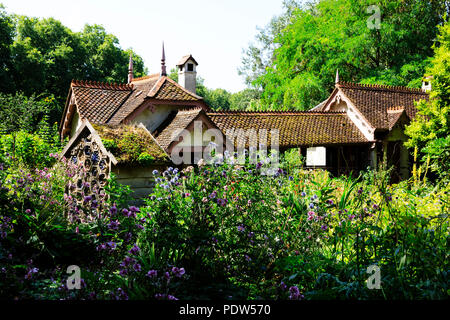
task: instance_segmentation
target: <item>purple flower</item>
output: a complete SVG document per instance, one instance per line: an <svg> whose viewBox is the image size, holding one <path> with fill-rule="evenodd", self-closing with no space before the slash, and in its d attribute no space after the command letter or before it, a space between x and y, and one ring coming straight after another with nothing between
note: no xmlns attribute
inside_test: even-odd
<svg viewBox="0 0 450 320"><path fill-rule="evenodd" d="M128 217L129 215L129 210L125 208L122 210L123 215Z"/></svg>
<svg viewBox="0 0 450 320"><path fill-rule="evenodd" d="M117 220L113 221L112 221L107 225L110 230L117 230L120 224L121 223Z"/></svg>
<svg viewBox="0 0 450 320"><path fill-rule="evenodd" d="M218 199L217 202L219 206L225 206L227 203L227 199Z"/></svg>
<svg viewBox="0 0 450 320"><path fill-rule="evenodd" d="M136 227L139 229L143 230L145 228L140 224L136 224Z"/></svg>
<svg viewBox="0 0 450 320"><path fill-rule="evenodd" d="M305 192L301 192L301 196L304 197L306 196L306 193Z"/></svg>
<svg viewBox="0 0 450 320"><path fill-rule="evenodd" d="M85 196L84 199L84 203L86 203L92 200L92 196Z"/></svg>
<svg viewBox="0 0 450 320"><path fill-rule="evenodd" d="M260 162L259 161L256 165L256 169L260 169L262 167L262 163Z"/></svg>
<svg viewBox="0 0 450 320"><path fill-rule="evenodd" d="M127 275L128 272L127 269L121 269L119 273L122 277L123 276Z"/></svg>
<svg viewBox="0 0 450 320"><path fill-rule="evenodd" d="M286 284L282 281L280 284L280 287L283 291L287 289L287 288Z"/></svg>
<svg viewBox="0 0 450 320"><path fill-rule="evenodd" d="M240 224L237 228L238 231L241 232L245 231L245 228L243 224Z"/></svg>
<svg viewBox="0 0 450 320"><path fill-rule="evenodd" d="M167 280L168 281L169 281L171 277L170 276L169 272L165 272L164 275L164 276Z"/></svg>
<svg viewBox="0 0 450 320"><path fill-rule="evenodd" d="M37 268L31 268L31 270L30 268L25 276L25 280L26 279L28 280L32 278L34 273L37 273L39 269Z"/></svg>
<svg viewBox="0 0 450 320"><path fill-rule="evenodd" d="M128 256L127 255L121 264L121 266L127 266L136 261L135 260L135 259Z"/></svg>
<svg viewBox="0 0 450 320"><path fill-rule="evenodd" d="M213 191L209 196L209 198L213 199L217 196L217 192L215 191Z"/></svg>
<svg viewBox="0 0 450 320"><path fill-rule="evenodd" d="M175 274L173 275L180 278L181 277L185 274L185 269L183 268L173 267L172 269L172 273Z"/></svg>
<svg viewBox="0 0 450 320"><path fill-rule="evenodd" d="M248 255L246 255L244 256L246 261L249 262L252 260Z"/></svg>
<svg viewBox="0 0 450 320"><path fill-rule="evenodd" d="M327 230L328 227L326 225L322 225L321 228L323 231Z"/></svg>
<svg viewBox="0 0 450 320"><path fill-rule="evenodd" d="M25 212L25 213L30 214L31 212L31 210L30 209L26 209Z"/></svg>
<svg viewBox="0 0 450 320"><path fill-rule="evenodd" d="M133 265L133 269L137 272L140 272L141 270L141 265L137 263Z"/></svg>
<svg viewBox="0 0 450 320"><path fill-rule="evenodd" d="M115 242L111 241L109 242L107 242L107 246L112 250L116 249L116 245L117 246Z"/></svg>
<svg viewBox="0 0 450 320"><path fill-rule="evenodd" d="M157 270L151 270L145 275L148 277L153 278L157 276Z"/></svg>
<svg viewBox="0 0 450 320"><path fill-rule="evenodd" d="M139 252L140 252L140 248L135 244L134 245L129 251L130 254L135 255Z"/></svg>
<svg viewBox="0 0 450 320"><path fill-rule="evenodd" d="M292 300L300 300L305 297L304 296L300 294L300 292L297 286L291 286L289 289L290 294L289 299Z"/></svg>
<svg viewBox="0 0 450 320"><path fill-rule="evenodd" d="M129 210L132 212L136 212L134 213L140 212L140 209L134 206L130 206L132 207L129 207Z"/></svg>
<svg viewBox="0 0 450 320"><path fill-rule="evenodd" d="M309 208L313 209L314 207L314 203L310 203L309 206Z"/></svg>
<svg viewBox="0 0 450 320"><path fill-rule="evenodd" d="M117 212L117 208L115 204L109 209L111 215L113 216L116 215Z"/></svg>
<svg viewBox="0 0 450 320"><path fill-rule="evenodd" d="M179 300L179 299L171 295L168 295L167 298L169 300Z"/></svg>

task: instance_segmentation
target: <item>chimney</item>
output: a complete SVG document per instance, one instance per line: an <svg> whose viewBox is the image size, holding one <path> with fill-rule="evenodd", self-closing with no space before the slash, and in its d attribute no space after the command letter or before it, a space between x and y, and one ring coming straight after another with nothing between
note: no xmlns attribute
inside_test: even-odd
<svg viewBox="0 0 450 320"><path fill-rule="evenodd" d="M128 84L132 82L133 80L133 66L132 53L130 53L129 61L128 76Z"/></svg>
<svg viewBox="0 0 450 320"><path fill-rule="evenodd" d="M198 64L194 58L190 55L186 55L181 59L177 65L178 69L178 81L180 85L191 92L195 94L196 92L196 68Z"/></svg>
<svg viewBox="0 0 450 320"><path fill-rule="evenodd" d="M431 91L432 87L431 84L431 80L434 78L431 76L426 76L423 78L422 85L422 91L423 89L426 93L427 92Z"/></svg>

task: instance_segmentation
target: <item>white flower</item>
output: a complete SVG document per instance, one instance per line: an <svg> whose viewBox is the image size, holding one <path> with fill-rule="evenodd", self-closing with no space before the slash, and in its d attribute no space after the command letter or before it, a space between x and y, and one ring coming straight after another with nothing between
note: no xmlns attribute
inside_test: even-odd
<svg viewBox="0 0 450 320"><path fill-rule="evenodd" d="M206 165L206 163L204 159L200 159L197 164L199 167L202 167Z"/></svg>

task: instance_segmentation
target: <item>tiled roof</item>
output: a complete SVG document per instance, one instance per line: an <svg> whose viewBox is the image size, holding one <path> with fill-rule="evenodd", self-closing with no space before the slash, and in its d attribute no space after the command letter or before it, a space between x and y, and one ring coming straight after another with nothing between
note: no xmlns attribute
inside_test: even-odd
<svg viewBox="0 0 450 320"><path fill-rule="evenodd" d="M181 58L181 60L177 63L177 67L178 66L184 65L189 59L192 59L195 64L198 65L197 61L193 58L191 54L190 55L186 55Z"/></svg>
<svg viewBox="0 0 450 320"><path fill-rule="evenodd" d="M389 126L390 131L395 125L400 118L405 112L405 109L402 107L400 107L395 108L389 108L387 111L387 115Z"/></svg>
<svg viewBox="0 0 450 320"><path fill-rule="evenodd" d="M111 115L121 106L130 94L132 90L132 86L128 85L122 85L101 83L88 81L80 81L74 80L71 84L72 90L74 94L81 119L87 119L93 123L106 123Z"/></svg>
<svg viewBox="0 0 450 320"><path fill-rule="evenodd" d="M84 81L72 81L72 88L80 115L84 119L86 119L93 123L102 124L118 125L137 108L144 103L145 99L150 98L158 100L165 100L182 102L183 101L193 102L198 101L203 101L202 98L190 92L169 78L158 74L151 75L135 79L129 84L112 84Z"/></svg>
<svg viewBox="0 0 450 320"><path fill-rule="evenodd" d="M373 127L380 129L389 129L390 120L387 113L387 109L394 107L403 107L407 115L410 119L414 119L416 112L415 102L424 99L428 99L429 94L419 89L415 89L403 87L395 87L379 85L366 85L344 82L339 82L336 86L347 96Z"/></svg>
<svg viewBox="0 0 450 320"><path fill-rule="evenodd" d="M268 133L266 145L270 146L270 129L279 129L279 144L280 148L285 148L302 146L323 145L354 143L367 143L368 141L348 117L345 113L329 112L238 112L216 112L207 114L225 135L228 129L242 129L244 130L255 129L257 133L259 129L267 129ZM244 141L243 132L240 133L235 141L236 144ZM231 141L234 137L229 136Z"/></svg>
<svg viewBox="0 0 450 320"><path fill-rule="evenodd" d="M155 85L149 92L147 96L152 98L164 100L176 100L191 101L195 101L202 100L202 98L187 90L181 86L173 80L167 77L161 77Z"/></svg>
<svg viewBox="0 0 450 320"><path fill-rule="evenodd" d="M161 132L156 138L157 141L166 151L170 144L181 132L184 129L198 116L203 109L201 108L192 108L194 109L179 110L173 120Z"/></svg>
<svg viewBox="0 0 450 320"><path fill-rule="evenodd" d="M134 87L133 92L120 109L113 115L108 123L112 125L118 125L123 120L131 113L143 103L148 93L155 85L159 79L159 74L153 74L140 78L134 79L132 83Z"/></svg>

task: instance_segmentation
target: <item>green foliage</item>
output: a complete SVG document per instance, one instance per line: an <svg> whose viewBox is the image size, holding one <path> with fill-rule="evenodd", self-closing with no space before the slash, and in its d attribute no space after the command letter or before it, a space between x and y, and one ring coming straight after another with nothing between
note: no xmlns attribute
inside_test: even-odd
<svg viewBox="0 0 450 320"><path fill-rule="evenodd" d="M131 164L135 163L143 165L148 165L155 162L163 162L167 160L167 156L161 148L146 131L146 130L136 126L128 125L124 125L116 127L110 127L106 126L94 125L95 130L98 132L106 149L112 153L119 162Z"/></svg>
<svg viewBox="0 0 450 320"><path fill-rule="evenodd" d="M149 165L153 163L155 161L155 157L152 156L146 152L142 152L137 159L137 161L141 164L145 166L145 165Z"/></svg>
<svg viewBox="0 0 450 320"><path fill-rule="evenodd" d="M103 139L102 138L102 142L106 149L114 153L118 148L118 146L115 140L111 139L105 139L107 138Z"/></svg>
<svg viewBox="0 0 450 320"><path fill-rule="evenodd" d="M86 25L81 32L74 32L65 26L59 21L52 18L41 19L24 16L8 15L1 7L0 16L0 35L2 40L0 47L0 80L0 92L11 93L22 91L27 97L36 94L54 95L59 104L63 104L67 96L67 89L72 79L85 79L90 80L122 83L126 81L128 72L128 61L130 52L133 56L134 66L133 72L136 77L145 75L146 71L141 57L137 55L130 49L125 50L120 47L118 39L114 35L107 33L103 26L95 25ZM58 110L50 122L59 121L62 110Z"/></svg>
<svg viewBox="0 0 450 320"><path fill-rule="evenodd" d="M422 161L426 161L427 157L432 160L432 169L441 177L449 177L450 172L450 168L448 159L450 147L449 143L450 129L450 26L448 22L439 28L438 40L434 47L435 55L431 61L431 65L426 73L433 76L431 81L432 87L429 101L422 100L417 106L418 114L408 127L407 125L405 132L410 138L406 145L411 148L414 147L418 148L422 154Z"/></svg>
<svg viewBox="0 0 450 320"><path fill-rule="evenodd" d="M36 134L32 134L24 131L20 131L14 134L2 135L0 138L0 163L11 165L14 163L19 163L30 168L38 168L49 167L54 164L56 160L52 155L56 155L60 148L57 133L55 135L53 141L49 141Z"/></svg>
<svg viewBox="0 0 450 320"><path fill-rule="evenodd" d="M282 110L292 108L303 110L309 109L324 100L333 86L337 68L341 80L368 83L378 83L391 85L420 86L422 76L432 54L431 47L438 30L436 26L444 21L444 13L448 8L445 1L366 1L344 0L324 0L313 3L299 4L293 2L285 7L285 13L273 19L267 28L261 30L257 37L258 45L251 45L244 57L241 72L251 84L263 90L261 103L264 109ZM378 6L381 13L380 28L368 28L373 12L366 10L372 5Z"/></svg>
<svg viewBox="0 0 450 320"><path fill-rule="evenodd" d="M0 132L9 134L15 131L24 130L28 132L33 132L37 130L40 122L45 115L54 110L55 106L54 99L55 98L51 97L40 99L34 96L27 97L22 93L17 93L14 95L0 93Z"/></svg>

